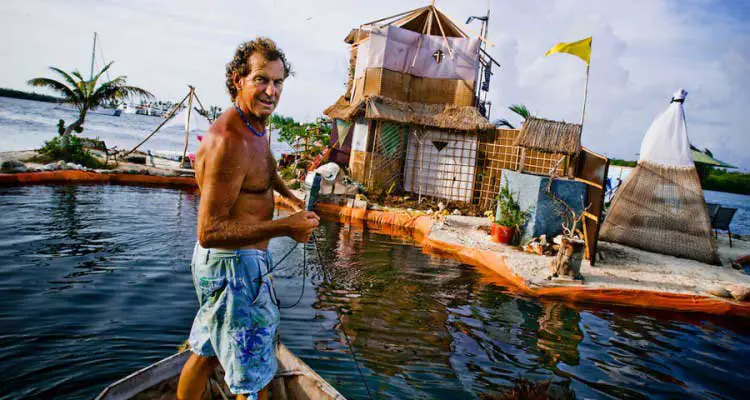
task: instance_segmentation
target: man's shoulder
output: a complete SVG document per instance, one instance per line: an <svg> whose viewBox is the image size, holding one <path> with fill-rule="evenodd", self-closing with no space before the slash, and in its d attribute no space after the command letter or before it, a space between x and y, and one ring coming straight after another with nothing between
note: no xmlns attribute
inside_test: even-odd
<svg viewBox="0 0 750 400"><path fill-rule="evenodd" d="M231 124L229 120L225 118L219 118L210 128L206 137L212 145L231 144L235 144L242 141L243 139L242 135L236 129L233 124Z"/></svg>

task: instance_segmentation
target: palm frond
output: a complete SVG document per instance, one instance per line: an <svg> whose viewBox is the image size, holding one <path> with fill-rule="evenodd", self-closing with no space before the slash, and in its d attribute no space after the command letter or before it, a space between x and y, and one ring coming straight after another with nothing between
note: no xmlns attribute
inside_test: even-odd
<svg viewBox="0 0 750 400"><path fill-rule="evenodd" d="M67 72L55 67L49 67L49 69L55 72L64 78L68 83L71 89L76 88L78 88L78 80L74 79L74 77L67 73Z"/></svg>
<svg viewBox="0 0 750 400"><path fill-rule="evenodd" d="M62 95L65 102L75 103L77 104L80 100L80 99L73 90L63 83L49 78L35 78L28 81L27 80L27 84L36 87L43 87L48 88L60 93Z"/></svg>
<svg viewBox="0 0 750 400"><path fill-rule="evenodd" d="M503 127L503 126L507 127L511 129L515 129L515 128L507 119L503 118L504 119L499 119L494 121L493 124L497 127Z"/></svg>
<svg viewBox="0 0 750 400"><path fill-rule="evenodd" d="M519 104L514 104L510 106L509 105L509 110L519 115L525 119L526 119L533 115L531 113L525 105Z"/></svg>
<svg viewBox="0 0 750 400"><path fill-rule="evenodd" d="M129 86L125 84L126 79L124 76L120 76L99 86L93 94L89 98L89 104L92 109L99 106L114 99L120 100L131 97L140 96L141 98L148 99L155 98L152 94L144 89L133 86Z"/></svg>
<svg viewBox="0 0 750 400"><path fill-rule="evenodd" d="M97 82L100 77L109 69L114 62L115 61L111 61L104 67L94 76L92 77L91 81L95 83L96 82Z"/></svg>

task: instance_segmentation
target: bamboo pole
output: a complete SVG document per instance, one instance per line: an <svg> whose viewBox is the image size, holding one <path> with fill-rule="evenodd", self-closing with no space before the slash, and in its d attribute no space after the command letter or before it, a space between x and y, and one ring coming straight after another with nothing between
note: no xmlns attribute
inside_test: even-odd
<svg viewBox="0 0 750 400"><path fill-rule="evenodd" d="M188 145L190 125L190 117L192 110L192 102L195 88L190 85L190 89L188 103L188 108L186 116L185 133L184 148L181 160L180 167L185 167L185 159L187 151Z"/></svg>
<svg viewBox="0 0 750 400"><path fill-rule="evenodd" d="M415 12L409 15L407 15L391 22L388 24L391 25L402 26L417 18L423 14L423 10L422 12Z"/></svg>
<svg viewBox="0 0 750 400"><path fill-rule="evenodd" d="M440 20L439 15L436 15L435 17L438 23L439 28L441 32L445 46L447 47L452 60L454 60L454 58L452 50L447 39L441 23Z"/></svg>
<svg viewBox="0 0 750 400"><path fill-rule="evenodd" d="M123 154L126 156L132 153L140 147L144 143L148 140L165 124L172 118L174 117L176 112L188 98L191 94L189 92L181 101L181 102L176 105L170 112L171 117L163 120L157 127L154 131L153 131L144 139L129 151Z"/></svg>
<svg viewBox="0 0 750 400"><path fill-rule="evenodd" d="M202 111L206 114L206 118L208 119L210 123L213 123L215 121L211 121L211 119L207 116L209 115L208 112L203 105L199 99L197 95L194 90L194 94L193 95L195 99L201 108Z"/></svg>
<svg viewBox="0 0 750 400"><path fill-rule="evenodd" d="M589 78L590 66L591 65L587 64L585 85L583 103L582 111L581 126L581 130L583 130L583 127L585 115L586 106L587 98L588 86Z"/></svg>
<svg viewBox="0 0 750 400"><path fill-rule="evenodd" d="M417 48L410 68L406 68L405 73L408 73L410 69L414 67L420 51L424 35L428 33L428 24L431 20L433 14L428 10L427 20L426 20L422 30L422 34L418 38ZM409 92L411 87L411 83L409 86Z"/></svg>
<svg viewBox="0 0 750 400"><path fill-rule="evenodd" d="M430 6L423 6L425 7L420 7L415 9L403 12L383 18L376 20L363 24L361 25L363 26L370 25L390 19L398 17L418 11L423 10Z"/></svg>

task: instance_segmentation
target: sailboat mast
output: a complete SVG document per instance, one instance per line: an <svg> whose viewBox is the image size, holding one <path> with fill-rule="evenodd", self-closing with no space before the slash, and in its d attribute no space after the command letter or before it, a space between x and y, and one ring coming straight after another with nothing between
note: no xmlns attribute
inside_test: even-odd
<svg viewBox="0 0 750 400"><path fill-rule="evenodd" d="M95 58L96 44L97 34L98 33L94 32L94 36L92 50L91 64L90 73L90 80L93 79L94 64Z"/></svg>

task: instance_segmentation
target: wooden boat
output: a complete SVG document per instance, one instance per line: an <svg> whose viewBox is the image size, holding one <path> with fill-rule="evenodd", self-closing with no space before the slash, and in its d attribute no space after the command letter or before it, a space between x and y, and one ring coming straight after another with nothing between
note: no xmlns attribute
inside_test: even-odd
<svg viewBox="0 0 750 400"><path fill-rule="evenodd" d="M110 385L100 393L96 400L131 400L171 399L175 398L178 379L181 371L190 354L190 350L185 350L155 363L132 374ZM277 353L279 364L279 369L270 386L270 399L277 400L346 400L339 392L284 346L280 344ZM223 374L219 366L214 377L208 381L209 387L204 392L204 399L219 399L224 400L234 398L224 383Z"/></svg>

